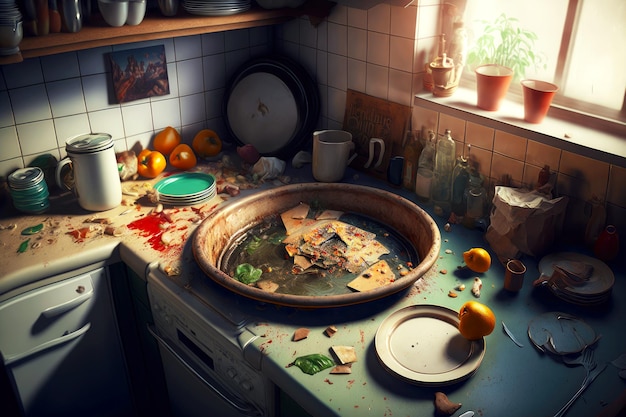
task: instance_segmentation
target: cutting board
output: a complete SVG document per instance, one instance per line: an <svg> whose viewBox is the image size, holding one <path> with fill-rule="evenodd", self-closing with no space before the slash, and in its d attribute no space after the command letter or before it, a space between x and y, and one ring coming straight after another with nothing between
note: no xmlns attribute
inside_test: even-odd
<svg viewBox="0 0 626 417"><path fill-rule="evenodd" d="M349 89L347 92L346 103L343 125L343 130L350 132L353 136L357 156L350 165L353 168L365 171L369 174L381 178L386 179L389 162L393 156L399 156L403 154L403 143L405 132L409 125L411 114L411 108L406 106ZM376 146L373 162L369 168L364 168L369 156L369 142L371 138L381 138L385 143L385 151L382 162L379 167L373 167L379 156L380 147Z"/></svg>

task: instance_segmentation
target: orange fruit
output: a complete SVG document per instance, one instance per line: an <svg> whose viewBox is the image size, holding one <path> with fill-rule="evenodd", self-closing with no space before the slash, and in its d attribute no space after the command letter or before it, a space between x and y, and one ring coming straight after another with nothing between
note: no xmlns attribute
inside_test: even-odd
<svg viewBox="0 0 626 417"><path fill-rule="evenodd" d="M489 307L481 303L474 301L468 301L463 305L459 311L459 330L462 336L469 340L476 340L488 335L491 334L495 327L496 321L495 315Z"/></svg>
<svg viewBox="0 0 626 417"><path fill-rule="evenodd" d="M169 155L174 149L177 146L181 143L181 136L175 128L168 126L158 133L155 137L153 143L154 150L158 151L164 155Z"/></svg>
<svg viewBox="0 0 626 417"><path fill-rule="evenodd" d="M491 258L489 254L485 249L481 248L471 248L471 249L463 253L463 259L468 268L475 272L480 273L486 272L490 268L491 262Z"/></svg>

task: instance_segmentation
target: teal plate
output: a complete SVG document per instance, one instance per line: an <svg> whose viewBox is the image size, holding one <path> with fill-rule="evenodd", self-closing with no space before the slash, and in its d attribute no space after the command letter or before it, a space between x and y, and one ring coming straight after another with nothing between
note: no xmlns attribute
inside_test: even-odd
<svg viewBox="0 0 626 417"><path fill-rule="evenodd" d="M194 173L185 173L172 175L162 180L155 184L154 189L161 195L171 197L194 197L202 194L212 186L215 184L215 179L212 175L196 172Z"/></svg>

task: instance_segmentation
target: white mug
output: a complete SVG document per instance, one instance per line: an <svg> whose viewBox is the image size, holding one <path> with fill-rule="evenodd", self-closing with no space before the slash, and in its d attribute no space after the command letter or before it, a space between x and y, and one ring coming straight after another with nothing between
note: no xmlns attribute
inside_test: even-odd
<svg viewBox="0 0 626 417"><path fill-rule="evenodd" d="M312 167L313 175L316 180L322 182L335 182L340 181L343 177L345 172L345 168L353 161L357 154L349 155L354 150L355 145L352 141L352 133L340 130L313 131L313 144Z"/></svg>
<svg viewBox="0 0 626 417"><path fill-rule="evenodd" d="M105 211L120 205L122 198L122 191L113 142L110 135L102 133L93 133L89 134L82 134L66 140L66 150L69 157L60 161L56 169L56 181L58 186L63 189L73 190L81 207L90 211ZM61 176L64 166L71 163L74 180L73 187L69 186Z"/></svg>

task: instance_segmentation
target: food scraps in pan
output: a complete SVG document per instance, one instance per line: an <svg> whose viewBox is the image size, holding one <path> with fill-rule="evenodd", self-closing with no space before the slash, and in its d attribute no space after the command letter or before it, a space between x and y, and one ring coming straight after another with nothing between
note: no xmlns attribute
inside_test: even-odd
<svg viewBox="0 0 626 417"><path fill-rule="evenodd" d="M338 330L336 326L332 325L328 327L327 327L324 332L328 337L332 337L336 334Z"/></svg>

